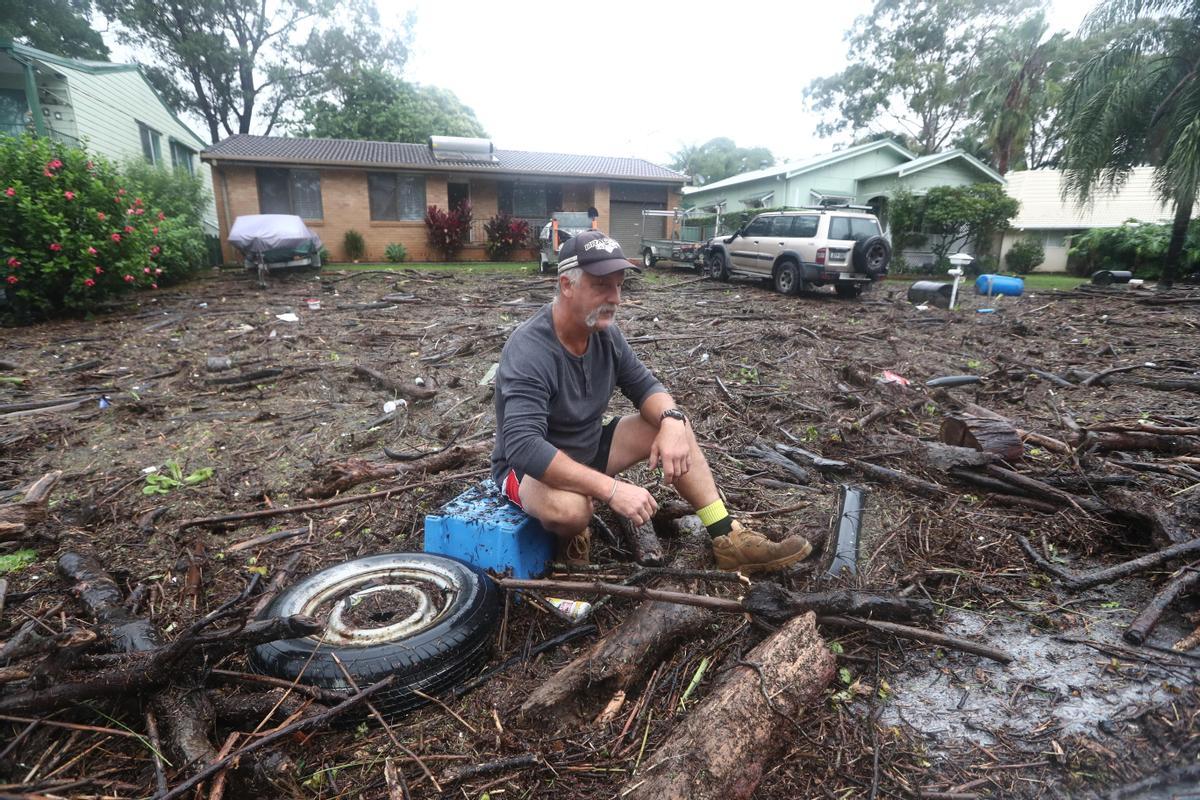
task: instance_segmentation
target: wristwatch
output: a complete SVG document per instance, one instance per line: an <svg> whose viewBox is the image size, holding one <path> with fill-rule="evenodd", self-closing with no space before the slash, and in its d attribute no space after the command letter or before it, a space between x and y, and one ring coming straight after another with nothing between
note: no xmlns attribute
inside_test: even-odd
<svg viewBox="0 0 1200 800"><path fill-rule="evenodd" d="M686 414L682 410L677 407L665 409L660 416L660 422L666 418L670 418L682 421L686 425L688 421Z"/></svg>

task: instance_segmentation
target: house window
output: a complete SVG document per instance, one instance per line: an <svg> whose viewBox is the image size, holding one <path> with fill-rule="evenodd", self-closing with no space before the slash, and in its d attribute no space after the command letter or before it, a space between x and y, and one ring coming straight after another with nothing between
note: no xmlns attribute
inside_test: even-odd
<svg viewBox="0 0 1200 800"><path fill-rule="evenodd" d="M426 209L425 180L424 175L407 175L395 173L368 173L368 183L370 214L371 220L387 221L410 220L423 220Z"/></svg>
<svg viewBox="0 0 1200 800"><path fill-rule="evenodd" d="M547 207L547 194L545 186L533 185L523 185L519 184L514 186L513 193L513 214L518 217L541 218L548 217L550 212Z"/></svg>
<svg viewBox="0 0 1200 800"><path fill-rule="evenodd" d="M173 169L184 169L190 174L194 175L194 158L195 152L176 141L172 139L170 142L170 150L172 165Z"/></svg>
<svg viewBox="0 0 1200 800"><path fill-rule="evenodd" d="M161 133L140 122L138 124L141 143L144 157L148 163L159 165L163 163L161 143Z"/></svg>
<svg viewBox="0 0 1200 800"><path fill-rule="evenodd" d="M319 171L313 170L276 168L260 168L256 170L261 214L291 214L307 219L323 219L323 214Z"/></svg>

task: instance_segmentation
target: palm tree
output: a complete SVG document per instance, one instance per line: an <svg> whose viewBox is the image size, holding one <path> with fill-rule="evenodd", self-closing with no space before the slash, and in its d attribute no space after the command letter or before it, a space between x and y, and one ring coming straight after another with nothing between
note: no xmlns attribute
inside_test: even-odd
<svg viewBox="0 0 1200 800"><path fill-rule="evenodd" d="M1113 190L1122 185L1136 165L1154 166L1155 186L1162 200L1174 206L1174 218L1161 283L1170 287L1179 264L1200 181L1200 0L1106 0L1085 20L1085 33L1110 33L1110 43L1084 64L1069 80L1062 110L1066 120L1066 144L1063 155L1065 192L1085 201L1099 188Z"/></svg>

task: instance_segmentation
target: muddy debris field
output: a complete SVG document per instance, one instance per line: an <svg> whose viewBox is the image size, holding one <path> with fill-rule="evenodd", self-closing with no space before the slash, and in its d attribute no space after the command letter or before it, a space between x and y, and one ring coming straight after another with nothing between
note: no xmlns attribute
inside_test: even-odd
<svg viewBox="0 0 1200 800"><path fill-rule="evenodd" d="M802 532L816 546L814 556L778 575L740 581L718 572L677 495L642 466L626 474L653 491L662 509L651 530L630 530L600 505L591 567L547 578L700 595L708 606L545 588L505 591L488 661L456 690L381 724L361 686L321 690L255 673L245 654L253 642L305 633L303 621L258 619L269 598L304 575L364 555L422 550L424 517L485 478L494 427L492 369L509 332L553 296L553 281L530 273L332 271L274 278L266 291L239 273L219 273L89 318L2 330L0 371L0 797L93 798L880 798L1195 797L1200 780L1200 347L1200 292L1086 288L988 300L967 292L958 311L913 306L895 282L848 301L824 293L785 298L753 282L724 283L661 268L629 281L617 322L633 347L687 411L730 509L771 538ZM594 605L586 620L565 616L546 596L584 599ZM842 554L858 571L828 574L840 535L858 535ZM387 617L384 595L360 617ZM618 393L613 413L632 410Z"/></svg>

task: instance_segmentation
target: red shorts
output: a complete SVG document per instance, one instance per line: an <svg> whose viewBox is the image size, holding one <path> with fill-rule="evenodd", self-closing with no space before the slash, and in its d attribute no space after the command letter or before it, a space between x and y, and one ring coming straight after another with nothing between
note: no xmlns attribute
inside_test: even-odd
<svg viewBox="0 0 1200 800"><path fill-rule="evenodd" d="M508 500L524 510L519 495L519 491L520 481L515 470L510 469L504 479L501 489L502 493Z"/></svg>

